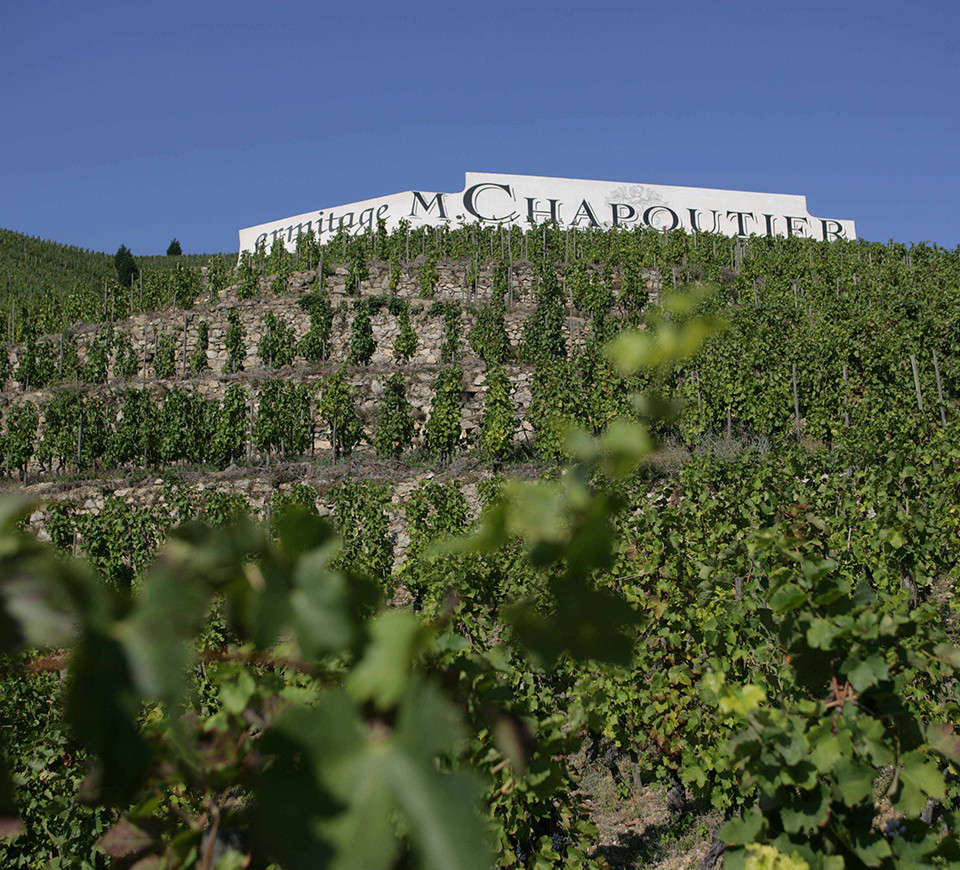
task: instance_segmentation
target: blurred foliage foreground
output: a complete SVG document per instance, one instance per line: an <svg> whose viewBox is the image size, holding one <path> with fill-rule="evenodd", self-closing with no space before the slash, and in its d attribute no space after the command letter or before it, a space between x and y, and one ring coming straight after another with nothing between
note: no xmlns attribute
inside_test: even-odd
<svg viewBox="0 0 960 870"><path fill-rule="evenodd" d="M825 867L960 866L955 807L960 740L949 723L956 718L954 668L960 661L932 607L896 590L883 595L838 566L808 515L742 535L738 554L750 567L749 583L731 582L722 551L669 611L652 592L631 600L610 579L623 517L625 482L654 447L646 424L673 412L667 400L637 395L632 403L638 418L612 421L598 437L572 432L567 445L576 462L553 482L504 483L472 536L431 544L430 559L445 580L442 605L409 610L387 606L380 588L344 564L339 541L324 520L292 507L268 529L245 520L216 530L198 524L181 526L131 590L105 584L84 561L65 557L20 531L27 506L6 502L0 518L0 628L5 769L0 777L4 866L163 868L380 868L605 867L565 763L590 728L628 746L656 740L664 769L726 812L726 867ZM666 369L691 356L718 324L692 315L678 300L657 330L621 333L607 351L625 373ZM495 627L469 614L471 589L497 610ZM574 674L562 696L551 697L552 674ZM670 546L669 528L646 544Z"/></svg>

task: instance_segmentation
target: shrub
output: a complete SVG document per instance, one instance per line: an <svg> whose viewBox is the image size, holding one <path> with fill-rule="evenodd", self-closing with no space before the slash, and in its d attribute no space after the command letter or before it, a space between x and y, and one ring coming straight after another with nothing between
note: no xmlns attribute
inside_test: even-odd
<svg viewBox="0 0 960 870"><path fill-rule="evenodd" d="M480 422L480 446L483 453L497 463L507 456L511 449L514 434L518 424L511 396L511 387L509 379L503 368L496 364L489 364L487 370L486 384L487 389L484 413Z"/></svg>
<svg viewBox="0 0 960 870"><path fill-rule="evenodd" d="M563 330L564 317L562 293L556 273L552 267L547 267L542 274L540 286L536 295L537 307L525 324L520 349L521 359L532 362L565 358L567 353Z"/></svg>
<svg viewBox="0 0 960 870"><path fill-rule="evenodd" d="M298 483L293 483L289 490L278 491L274 494L270 504L270 531L272 535L276 535L286 519L291 516L306 515L318 516L319 512L317 506L318 494L316 489L309 485Z"/></svg>
<svg viewBox="0 0 960 870"><path fill-rule="evenodd" d="M207 356L209 344L209 327L207 321L200 321L197 328L197 337L194 349L191 355L190 362L190 368L193 373L198 374L210 368Z"/></svg>
<svg viewBox="0 0 960 870"><path fill-rule="evenodd" d="M88 383L95 384L103 384L107 381L110 347L109 337L98 334L91 343L87 353L87 357L80 374L82 379Z"/></svg>
<svg viewBox="0 0 960 870"><path fill-rule="evenodd" d="M366 305L358 304L355 308L355 315L352 323L350 348L347 362L353 365L367 365L372 357L375 347L369 310Z"/></svg>
<svg viewBox="0 0 960 870"><path fill-rule="evenodd" d="M114 370L115 376L125 379L135 378L139 371L139 362L130 337L126 332L119 332L115 343Z"/></svg>
<svg viewBox="0 0 960 870"><path fill-rule="evenodd" d="M444 305L443 314L444 323L443 330L443 338L441 346L441 360L444 364L457 363L460 355L461 331L461 310L459 302L449 301Z"/></svg>
<svg viewBox="0 0 960 870"><path fill-rule="evenodd" d="M412 442L414 431L414 424L411 407L406 397L403 373L397 372L388 379L385 385L375 432L374 443L377 456L399 458L404 448Z"/></svg>
<svg viewBox="0 0 960 870"><path fill-rule="evenodd" d="M398 335L394 342L393 349L394 357L401 362L407 362L416 351L418 346L418 337L411 324L409 310L409 306L404 303L400 308L397 316L399 331Z"/></svg>
<svg viewBox="0 0 960 870"><path fill-rule="evenodd" d="M425 261L419 271L420 297L431 297L435 291L436 285L439 279L439 273L437 269L437 258L435 253L432 251L427 253Z"/></svg>
<svg viewBox="0 0 960 870"><path fill-rule="evenodd" d="M176 344L173 337L165 333L159 335L157 339L153 365L155 376L159 379L165 379L173 377L176 371Z"/></svg>
<svg viewBox="0 0 960 870"><path fill-rule="evenodd" d="M459 442L461 431L461 413L462 369L458 366L452 366L441 370L434 383L433 407L426 425L426 438L428 447L435 453L443 464L449 461Z"/></svg>
<svg viewBox="0 0 960 870"><path fill-rule="evenodd" d="M214 427L210 455L211 459L222 466L236 461L244 451L248 426L247 392L240 384L231 384L227 389Z"/></svg>
<svg viewBox="0 0 960 870"><path fill-rule="evenodd" d="M363 239L355 236L349 240L347 246L348 274L346 284L346 293L359 296L361 283L369 278L369 273Z"/></svg>
<svg viewBox="0 0 960 870"><path fill-rule="evenodd" d="M271 449L283 454L296 454L304 452L309 446L310 429L309 396L306 388L301 385L274 379L265 381L261 388L257 413L253 429L253 439L258 448L267 452L268 460Z"/></svg>
<svg viewBox="0 0 960 870"><path fill-rule="evenodd" d="M151 437L155 426L153 419L156 414L154 402L146 390L128 389L124 394L113 430L107 442L107 462L112 465L118 465L130 462L150 461L156 454L156 440Z"/></svg>
<svg viewBox="0 0 960 870"><path fill-rule="evenodd" d="M330 429L335 461L343 454L348 454L360 440L362 435L362 427L354 405L352 393L341 370L327 380L323 388L318 408L319 413Z"/></svg>
<svg viewBox="0 0 960 870"><path fill-rule="evenodd" d="M474 327L470 334L470 343L476 353L488 364L504 362L508 358L510 346L505 324L505 307L502 293L495 292L492 300L482 305L476 316Z"/></svg>
<svg viewBox="0 0 960 870"><path fill-rule="evenodd" d="M268 312L264 319L264 332L258 344L257 350L258 356L263 364L269 368L278 368L292 364L294 357L296 344L293 328L287 324L284 318L275 316L272 312Z"/></svg>
<svg viewBox="0 0 960 870"><path fill-rule="evenodd" d="M228 374L243 371L246 354L245 343L245 331L240 321L239 315L236 310L231 309L228 315L228 327L224 340L227 357L223 367L223 373Z"/></svg>
<svg viewBox="0 0 960 870"><path fill-rule="evenodd" d="M6 428L4 439L7 467L18 469L21 479L25 481L27 465L34 454L36 443L36 436L39 419L37 408L33 402L28 401L11 407L6 416Z"/></svg>
<svg viewBox="0 0 960 870"><path fill-rule="evenodd" d="M308 293L298 300L298 304L309 314L310 322L309 330L300 341L297 349L307 362L317 363L328 358L330 351L330 339L333 322L334 313L327 294L322 292Z"/></svg>
<svg viewBox="0 0 960 870"><path fill-rule="evenodd" d="M160 460L165 462L188 461L202 461L209 451L216 404L205 399L199 394L177 387L167 393L158 417L158 425L160 437L158 451Z"/></svg>
<svg viewBox="0 0 960 870"><path fill-rule="evenodd" d="M390 500L390 487L386 484L352 479L348 478L333 485L329 491L333 501L336 526L342 538L342 549L338 561L341 566L362 573L383 583L388 579L393 565L394 543L385 509Z"/></svg>

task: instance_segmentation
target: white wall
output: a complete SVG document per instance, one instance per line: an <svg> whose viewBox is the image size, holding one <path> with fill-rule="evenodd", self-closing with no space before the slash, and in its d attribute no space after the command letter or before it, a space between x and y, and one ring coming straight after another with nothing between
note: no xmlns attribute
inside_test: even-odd
<svg viewBox="0 0 960 870"><path fill-rule="evenodd" d="M425 225L458 227L467 224L529 226L530 216L538 223L555 219L563 227L618 226L629 229L638 226L719 232L728 236L771 235L808 237L820 240L856 239L854 221L812 217L807 210L806 196L500 174L466 173L464 190L454 193L411 191L320 210L240 230L240 251L254 250L259 238L269 248L278 235L292 251L298 231L318 233L322 242L334 236L342 223L354 234L376 228L379 217L391 231L404 219L414 228Z"/></svg>

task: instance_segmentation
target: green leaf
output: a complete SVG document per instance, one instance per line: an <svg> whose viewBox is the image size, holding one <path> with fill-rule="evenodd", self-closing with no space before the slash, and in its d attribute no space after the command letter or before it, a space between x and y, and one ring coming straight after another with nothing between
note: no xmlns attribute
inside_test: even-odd
<svg viewBox="0 0 960 870"><path fill-rule="evenodd" d="M328 866L334 855L333 847L325 835L324 828L345 806L330 793L323 780L322 756L328 752L348 759L361 749L360 725L353 703L342 691L326 693L316 709L295 708L264 734L261 751L273 762L259 773L254 782L256 801L254 824L255 835L266 851L291 870L313 870L318 866Z"/></svg>
<svg viewBox="0 0 960 870"><path fill-rule="evenodd" d="M720 710L724 713L733 713L740 716L745 716L760 706L766 699L765 693L761 687L751 684L747 684L741 687L728 685L723 688L719 701Z"/></svg>
<svg viewBox="0 0 960 870"><path fill-rule="evenodd" d="M178 706L186 691L185 674L194 655L191 642L202 626L208 597L203 583L188 581L177 573L169 563L162 562L146 575L134 608L127 619L117 625L114 630L125 651L133 681L144 698L165 700L172 708Z"/></svg>
<svg viewBox="0 0 960 870"><path fill-rule="evenodd" d="M680 327L669 321L663 321L655 331L622 330L607 346L606 352L623 374L630 375L642 369L656 368L668 363L679 362L692 356L709 336L720 328L720 322L714 318L697 317L689 320Z"/></svg>
<svg viewBox="0 0 960 870"><path fill-rule="evenodd" d="M745 813L743 817L730 819L723 827L720 832L719 837L725 844L733 846L740 846L752 843L759 839L761 832L766 829L766 823L763 815L759 809L754 808Z"/></svg>
<svg viewBox="0 0 960 870"><path fill-rule="evenodd" d="M774 612L781 613L788 612L794 610L801 605L807 600L807 592L794 584L788 583L781 587L771 595L769 602L770 607Z"/></svg>
<svg viewBox="0 0 960 870"><path fill-rule="evenodd" d="M698 788L702 788L707 783L707 776L705 771L698 765L689 765L681 770L680 775L681 780L684 784L693 785Z"/></svg>
<svg viewBox="0 0 960 870"><path fill-rule="evenodd" d="M841 799L846 806L853 807L858 805L872 795L873 789L874 771L869 767L855 760L845 757L834 766L833 773L838 791Z"/></svg>
<svg viewBox="0 0 960 870"><path fill-rule="evenodd" d="M100 785L108 802L132 797L148 770L151 755L140 732L141 700L133 685L125 652L119 642L91 629L83 635L72 657L66 702L66 714L81 742L101 763Z"/></svg>
<svg viewBox="0 0 960 870"><path fill-rule="evenodd" d="M69 599L60 585L52 580L66 569L60 569L52 560L46 566L38 562L34 567L36 574L24 573L6 577L0 587L0 599L6 612L16 624L16 633L23 646L36 647L55 646L68 643L71 635L75 629L75 617L71 611ZM7 631L2 642L6 647ZM85 585L92 585L85 577Z"/></svg>
<svg viewBox="0 0 960 870"><path fill-rule="evenodd" d="M6 751L0 742L0 843L14 838L24 831L24 826L20 820L15 800L14 790L6 760Z"/></svg>
<svg viewBox="0 0 960 870"><path fill-rule="evenodd" d="M370 641L361 660L347 677L346 686L353 696L363 701L371 700L381 711L395 705L403 695L410 681L414 660L421 650L429 632L413 615L399 610L382 612L369 625Z"/></svg>
<svg viewBox="0 0 960 870"><path fill-rule="evenodd" d="M219 696L226 712L235 715L239 715L248 707L250 700L256 692L256 682L251 672L246 668L238 668L234 679L226 679L220 684Z"/></svg>
<svg viewBox="0 0 960 870"><path fill-rule="evenodd" d="M424 866L433 870L490 870L490 851L486 844L484 826L479 810L479 789L462 774L440 774L431 765L416 764L410 756L397 753L389 755L384 764L384 780L392 788L394 797L410 827L410 837L423 859Z"/></svg>
<svg viewBox="0 0 960 870"><path fill-rule="evenodd" d="M341 870L356 867L384 868L393 866L398 849L397 812L424 867L487 870L492 862L480 809L481 787L471 774L441 772L435 759L454 755L464 734L457 708L431 687L412 683L399 705L395 732L382 720L362 721L356 703L343 691L326 692L315 707L290 711L264 738L264 751L275 758L274 766L257 781L259 832L293 870L327 866Z"/></svg>
<svg viewBox="0 0 960 870"><path fill-rule="evenodd" d="M956 668L960 668L960 648L948 643L939 643L934 648L934 653L939 660Z"/></svg>
<svg viewBox="0 0 960 870"><path fill-rule="evenodd" d="M792 834L801 832L812 833L825 823L829 817L830 805L829 795L824 787L822 786L811 794L804 795L798 794L791 799L789 804L781 809L781 819L785 831Z"/></svg>
<svg viewBox="0 0 960 870"><path fill-rule="evenodd" d="M97 848L105 854L113 858L121 858L134 855L148 848L155 842L154 837L136 825L126 818L122 818L111 827L100 839L97 843Z"/></svg>
<svg viewBox="0 0 960 870"><path fill-rule="evenodd" d="M410 828L411 839L425 866L434 870L488 870L492 858L486 836L486 826L480 813L481 787L474 775L461 771L446 773L439 771L434 761L435 754L442 751L450 752L461 734L458 712L431 687L422 685L404 701L398 719L396 750L386 760L384 773L386 781L393 789L394 797Z"/></svg>
<svg viewBox="0 0 960 870"><path fill-rule="evenodd" d="M606 591L594 588L589 581L581 577L565 576L552 585L551 591L557 603L555 611L550 617L545 617L532 607L524 605L511 607L505 611L505 616L513 625L523 643L547 664L554 662L562 653L567 652L577 660L590 660L627 664L633 652L634 641L624 628L639 621L638 613L622 599Z"/></svg>
<svg viewBox="0 0 960 870"><path fill-rule="evenodd" d="M810 735L813 748L810 754L810 759L820 773L828 773L843 755L839 740L836 735L829 733L818 737L814 741L814 735Z"/></svg>
<svg viewBox="0 0 960 870"><path fill-rule="evenodd" d="M297 561L293 574L294 587L290 594L292 620L298 644L304 656L315 659L327 653L344 650L354 641L359 624L358 604L365 598L371 599L374 593L365 594L341 572L329 570L328 561L336 553L337 545L333 542L308 553Z"/></svg>
<svg viewBox="0 0 960 870"><path fill-rule="evenodd" d="M889 676L889 669L882 657L878 655L870 655L865 660L860 660L860 653L858 649L854 649L843 663L842 668L846 673L851 686L859 693L863 692L885 679Z"/></svg>
<svg viewBox="0 0 960 870"><path fill-rule="evenodd" d="M831 648L833 639L837 636L837 632L831 621L823 618L817 617L811 623L806 633L807 641L811 647L819 649L827 650Z"/></svg>
<svg viewBox="0 0 960 870"><path fill-rule="evenodd" d="M647 427L636 421L617 418L608 425L599 440L604 470L612 476L622 476L633 470L639 462L653 451L654 444Z"/></svg>
<svg viewBox="0 0 960 870"><path fill-rule="evenodd" d="M912 751L904 755L902 768L899 774L902 787L894 803L899 810L909 817L917 816L924 808L929 796L943 801L946 792L944 776L933 761L927 756L917 751Z"/></svg>
<svg viewBox="0 0 960 870"><path fill-rule="evenodd" d="M336 849L336 856L330 864L331 870L351 870L357 866L374 870L387 870L394 865L399 844L392 817L396 804L388 782L389 756L385 746L358 755L343 779L350 784L348 809L323 827L326 836Z"/></svg>
<svg viewBox="0 0 960 870"><path fill-rule="evenodd" d="M890 846L882 834L874 830L862 828L856 828L851 832L852 836L850 845L853 851L867 867L878 867L883 863L883 859L890 856Z"/></svg>
<svg viewBox="0 0 960 870"><path fill-rule="evenodd" d="M927 727L927 740L931 748L945 758L956 763L960 763L960 736L956 733L952 724L938 724Z"/></svg>

